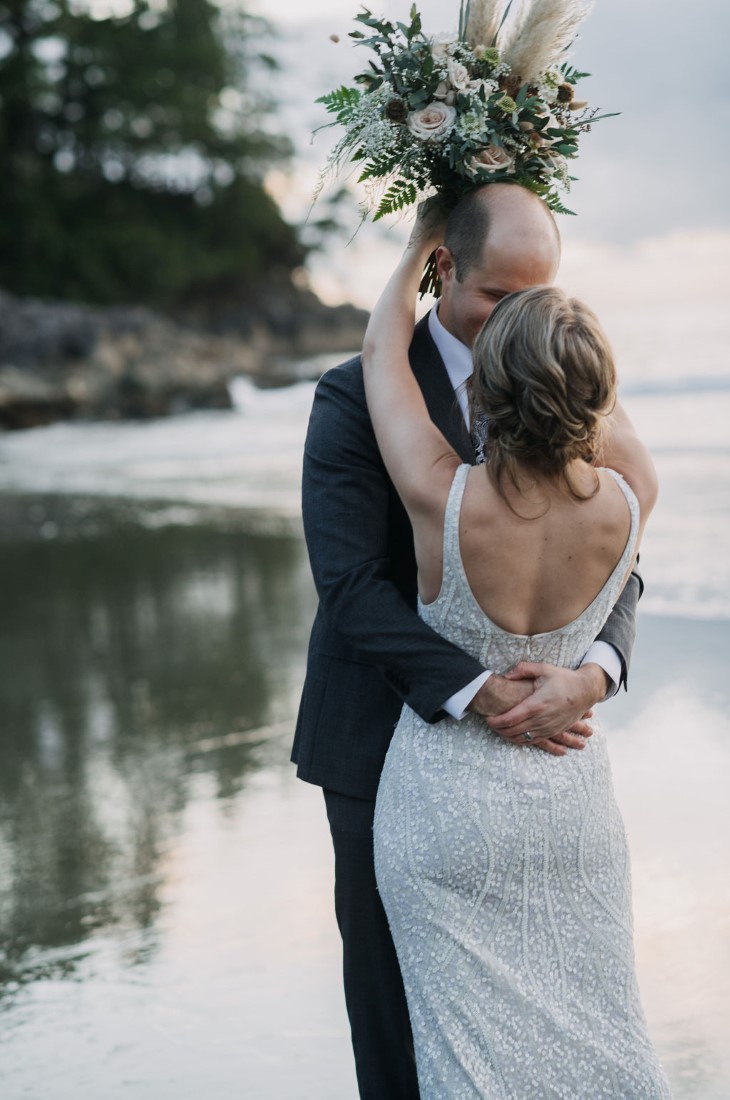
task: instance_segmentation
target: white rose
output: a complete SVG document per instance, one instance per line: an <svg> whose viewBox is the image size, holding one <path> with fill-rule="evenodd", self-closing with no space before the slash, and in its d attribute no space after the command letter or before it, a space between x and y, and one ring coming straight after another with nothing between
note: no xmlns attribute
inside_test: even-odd
<svg viewBox="0 0 730 1100"><path fill-rule="evenodd" d="M432 55L436 61L444 59L447 55L450 47L456 43L456 36L448 33L440 33L431 38L431 47Z"/></svg>
<svg viewBox="0 0 730 1100"><path fill-rule="evenodd" d="M472 175L476 175L479 169L494 172L505 169L512 169L514 165L513 158L503 147L491 144L472 157L469 163L468 167Z"/></svg>
<svg viewBox="0 0 730 1100"><path fill-rule="evenodd" d="M465 65L453 59L449 59L447 67L448 73L448 78L452 86L459 91L463 91L468 87L470 79L469 72Z"/></svg>
<svg viewBox="0 0 730 1100"><path fill-rule="evenodd" d="M453 127L455 122L457 113L454 107L444 103L434 102L423 108L409 113L407 120L408 128L417 139L423 141L438 141L443 140Z"/></svg>

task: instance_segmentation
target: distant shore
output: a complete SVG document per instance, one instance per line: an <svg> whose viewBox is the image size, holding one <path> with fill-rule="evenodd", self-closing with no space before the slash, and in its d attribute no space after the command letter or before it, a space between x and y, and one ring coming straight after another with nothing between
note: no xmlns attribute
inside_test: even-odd
<svg viewBox="0 0 730 1100"><path fill-rule="evenodd" d="M302 378L288 368L291 361L326 353L345 353L359 346L367 319L366 312L349 305L328 307L309 291L287 283L207 302L198 301L166 316L139 306L98 307L74 303L15 297L0 290L0 430L24 429L63 420L105 420L148 419L196 409L224 409L233 407L228 383L236 376L245 375L264 385L282 385Z"/></svg>

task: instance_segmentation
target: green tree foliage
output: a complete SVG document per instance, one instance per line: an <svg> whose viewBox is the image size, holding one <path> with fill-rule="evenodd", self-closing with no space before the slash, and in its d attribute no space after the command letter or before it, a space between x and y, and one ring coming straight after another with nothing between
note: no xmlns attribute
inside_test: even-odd
<svg viewBox="0 0 730 1100"><path fill-rule="evenodd" d="M0 284L15 292L102 302L143 301L160 305L173 304L200 286L259 284L262 277L285 275L302 262L303 248L261 185L261 173L274 160L288 155L288 144L265 131L270 105L257 89L271 82L272 61L261 51L266 24L232 4L218 7L208 0L128 0L124 15L100 7L106 0L87 0L83 7L71 0L0 0Z"/></svg>

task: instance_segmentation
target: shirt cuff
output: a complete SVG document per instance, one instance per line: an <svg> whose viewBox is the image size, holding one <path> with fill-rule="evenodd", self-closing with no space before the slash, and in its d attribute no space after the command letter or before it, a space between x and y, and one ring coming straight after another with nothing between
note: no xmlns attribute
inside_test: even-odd
<svg viewBox="0 0 730 1100"><path fill-rule="evenodd" d="M481 674L458 692L451 696L443 705L443 709L452 717L458 720L464 719L468 711L468 707L482 686L492 674L491 669Z"/></svg>
<svg viewBox="0 0 730 1100"><path fill-rule="evenodd" d="M601 703L613 697L618 690L620 684L622 668L621 659L616 649L609 643L601 641L595 641L587 652L581 663L581 667L588 663L596 663L605 671L611 682L607 692L601 701Z"/></svg>

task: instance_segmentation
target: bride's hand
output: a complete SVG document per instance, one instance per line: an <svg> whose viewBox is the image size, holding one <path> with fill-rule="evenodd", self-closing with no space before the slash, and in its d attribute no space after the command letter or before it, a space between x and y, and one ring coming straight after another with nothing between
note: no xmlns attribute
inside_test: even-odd
<svg viewBox="0 0 730 1100"><path fill-rule="evenodd" d="M443 243L446 221L446 213L438 198L434 196L421 202L417 209L417 215L408 244L408 250L416 249L429 255Z"/></svg>
<svg viewBox="0 0 730 1100"><path fill-rule="evenodd" d="M544 663L521 662L504 677L519 682L525 679L533 682L533 693L506 713L489 717L490 728L508 739L523 743L525 731L529 731L534 740L552 739L566 731L582 733L576 727L595 704L605 697L607 686L607 675L598 665L591 663L574 670Z"/></svg>
<svg viewBox="0 0 730 1100"><path fill-rule="evenodd" d="M588 737L592 735L592 730L585 720L592 712L586 713L570 727L549 737L534 737L532 741L526 741L522 732L512 733L510 729L502 730L493 726L490 719L498 713L510 712L534 694L535 684L532 679L510 679L494 672L477 693L467 709L486 719L488 728L496 735L525 747L535 748L556 756L566 755L569 750L580 750L584 748Z"/></svg>

